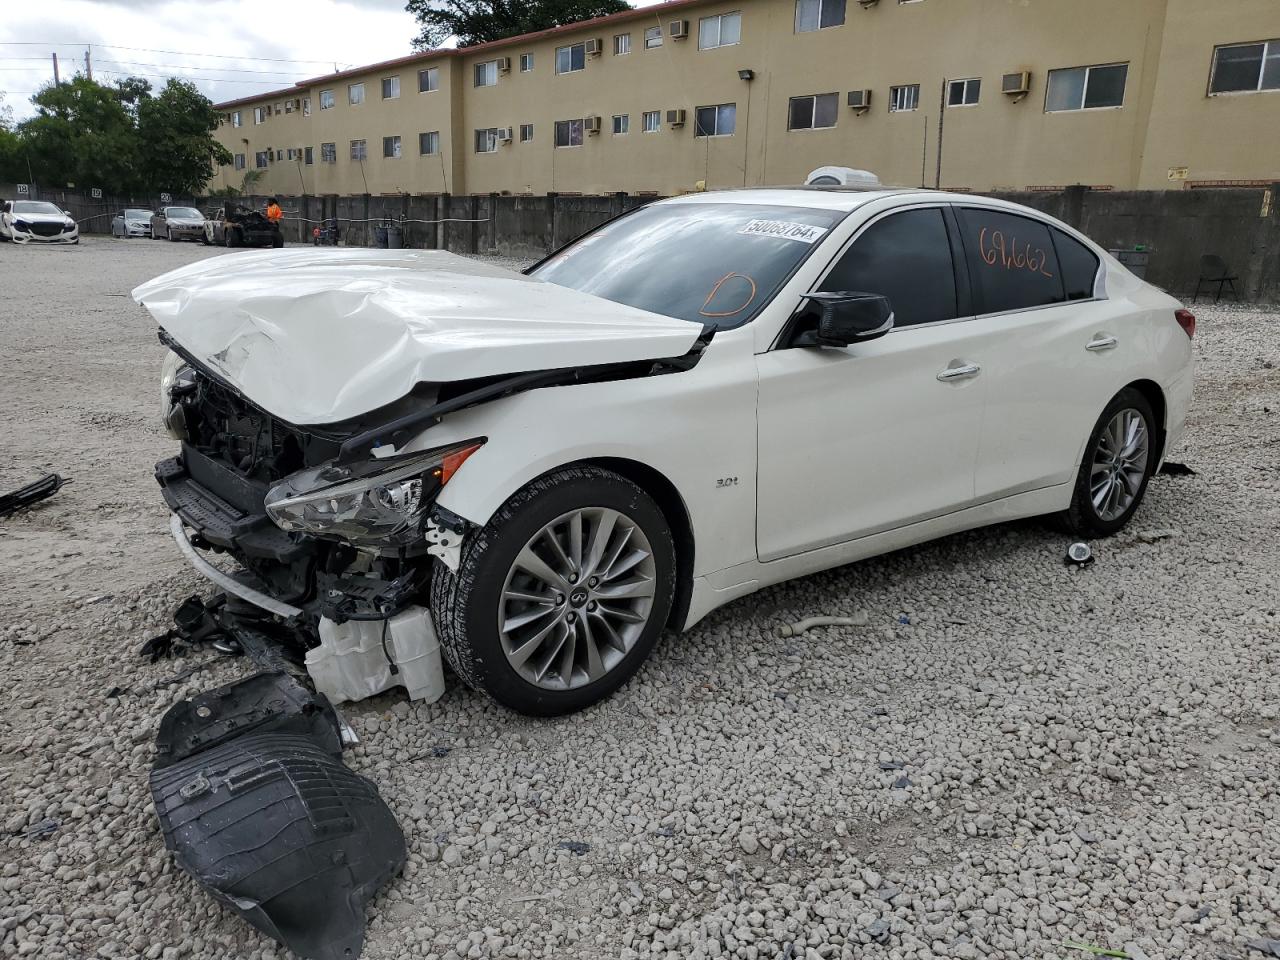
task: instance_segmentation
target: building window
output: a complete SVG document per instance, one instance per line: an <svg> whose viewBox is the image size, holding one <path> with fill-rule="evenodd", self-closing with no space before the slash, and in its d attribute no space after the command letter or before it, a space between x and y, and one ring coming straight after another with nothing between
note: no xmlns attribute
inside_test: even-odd
<svg viewBox="0 0 1280 960"><path fill-rule="evenodd" d="M321 162L326 163L332 163L336 162L336 142L321 143Z"/></svg>
<svg viewBox="0 0 1280 960"><path fill-rule="evenodd" d="M255 167L260 169L268 166L270 155L270 151L259 151L255 153Z"/></svg>
<svg viewBox="0 0 1280 960"><path fill-rule="evenodd" d="M497 85L498 67L497 60L493 60L475 64L474 69L474 87L480 87Z"/></svg>
<svg viewBox="0 0 1280 960"><path fill-rule="evenodd" d="M280 115L283 111L283 106L280 102L275 105L275 114Z"/></svg>
<svg viewBox="0 0 1280 960"><path fill-rule="evenodd" d="M919 84L895 86L890 87L889 112L898 112L913 111L918 108L919 100Z"/></svg>
<svg viewBox="0 0 1280 960"><path fill-rule="evenodd" d="M387 136L383 137L383 158L397 158L401 157L401 136Z"/></svg>
<svg viewBox="0 0 1280 960"><path fill-rule="evenodd" d="M561 47L556 49L556 74L564 74L583 70L585 66L585 44L580 43L572 45Z"/></svg>
<svg viewBox="0 0 1280 960"><path fill-rule="evenodd" d="M613 51L614 55L622 55L629 54L631 47L631 35L627 33L615 35L613 38Z"/></svg>
<svg viewBox="0 0 1280 960"><path fill-rule="evenodd" d="M418 71L418 86L419 92L432 92L438 90L439 86L439 81L438 68L434 67Z"/></svg>
<svg viewBox="0 0 1280 960"><path fill-rule="evenodd" d="M475 130L475 152L480 153L487 153L496 152L498 143L498 128L485 128Z"/></svg>
<svg viewBox="0 0 1280 960"><path fill-rule="evenodd" d="M733 134L736 122L736 104L731 103L711 106L696 107L695 137L705 137L728 136Z"/></svg>
<svg viewBox="0 0 1280 960"><path fill-rule="evenodd" d="M705 50L741 43L741 12L734 12L699 19L699 49Z"/></svg>
<svg viewBox="0 0 1280 960"><path fill-rule="evenodd" d="M364 96L365 92L363 83L355 83L348 86L349 105L361 105L364 101Z"/></svg>
<svg viewBox="0 0 1280 960"><path fill-rule="evenodd" d="M312 165L314 161L313 147L308 146L303 149L304 164L308 165Z"/></svg>
<svg viewBox="0 0 1280 960"><path fill-rule="evenodd" d="M534 131L534 124L521 124L519 134L521 143L533 141Z"/></svg>
<svg viewBox="0 0 1280 960"><path fill-rule="evenodd" d="M581 146L583 141L583 121L579 119L555 121L554 146L558 148L563 147L574 147Z"/></svg>
<svg viewBox="0 0 1280 960"><path fill-rule="evenodd" d="M846 0L796 0L795 32L810 32L825 28L843 25L845 21Z"/></svg>
<svg viewBox="0 0 1280 960"><path fill-rule="evenodd" d="M788 130L803 130L835 127L837 122L839 97L836 92L816 95L794 97L789 99Z"/></svg>
<svg viewBox="0 0 1280 960"><path fill-rule="evenodd" d="M1210 84L1210 94L1280 90L1280 39L1271 41L1215 47Z"/></svg>
<svg viewBox="0 0 1280 960"><path fill-rule="evenodd" d="M1049 71L1046 98L1045 112L1057 112L1116 107L1122 107L1127 76L1127 64L1119 64L1054 70Z"/></svg>
<svg viewBox="0 0 1280 960"><path fill-rule="evenodd" d="M612 131L614 135L623 135L629 133L629 115L614 115L612 118Z"/></svg>
<svg viewBox="0 0 1280 960"><path fill-rule="evenodd" d="M439 153L439 131L432 131L430 132L424 132L419 134L419 150L421 155L434 155Z"/></svg>
<svg viewBox="0 0 1280 960"><path fill-rule="evenodd" d="M661 47L663 42L662 26L658 26L648 27L645 31L645 49L651 49Z"/></svg>
<svg viewBox="0 0 1280 960"><path fill-rule="evenodd" d="M321 110L332 109L335 105L335 98L333 89L321 90L319 94Z"/></svg>
<svg viewBox="0 0 1280 960"><path fill-rule="evenodd" d="M385 77L381 79L382 97L384 100L391 99L397 99L400 95L400 80L399 76Z"/></svg>
<svg viewBox="0 0 1280 960"><path fill-rule="evenodd" d="M285 102L285 108L284 112L287 114L292 114L294 111L294 102L292 99Z"/></svg>
<svg viewBox="0 0 1280 960"><path fill-rule="evenodd" d="M238 128L242 126L242 116L241 111L235 111L231 114L232 124L233 128Z"/></svg>
<svg viewBox="0 0 1280 960"><path fill-rule="evenodd" d="M295 148L287 148L286 155L287 153L287 160L291 162L295 160ZM298 155L296 159L300 159L300 155Z"/></svg>
<svg viewBox="0 0 1280 960"><path fill-rule="evenodd" d="M265 107L255 107L253 111L254 123L256 125L262 124L265 120L266 116Z"/></svg>
<svg viewBox="0 0 1280 960"><path fill-rule="evenodd" d="M661 126L661 111L645 111L642 116L642 129L644 133L649 133L660 132Z"/></svg>
<svg viewBox="0 0 1280 960"><path fill-rule="evenodd" d="M312 111L311 106L311 99L309 96L302 98L302 112L304 117L310 116Z"/></svg>
<svg viewBox="0 0 1280 960"><path fill-rule="evenodd" d="M947 105L951 107L958 106L974 105L979 102L981 83L981 78L967 79L949 81L948 88Z"/></svg>
<svg viewBox="0 0 1280 960"><path fill-rule="evenodd" d="M350 159L358 161L364 161L367 156L367 145L364 139L350 140Z"/></svg>
<svg viewBox="0 0 1280 960"><path fill-rule="evenodd" d="M234 154L234 170L244 170L246 167L246 156L242 153Z"/></svg>
<svg viewBox="0 0 1280 960"><path fill-rule="evenodd" d="M534 67L534 56L532 53L520 54L520 72L531 72Z"/></svg>

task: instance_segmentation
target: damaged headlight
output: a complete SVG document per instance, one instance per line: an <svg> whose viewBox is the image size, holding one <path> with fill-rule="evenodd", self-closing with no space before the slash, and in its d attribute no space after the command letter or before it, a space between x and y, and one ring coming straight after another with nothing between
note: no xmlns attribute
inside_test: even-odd
<svg viewBox="0 0 1280 960"><path fill-rule="evenodd" d="M354 544L393 546L406 544L420 537L424 515L440 490L467 458L482 446L484 440L474 440L408 457L343 466L327 465L296 472L269 490L265 499L266 512L284 530L341 539Z"/></svg>
<svg viewBox="0 0 1280 960"><path fill-rule="evenodd" d="M182 406L174 401L173 390L180 380L188 380L192 377L193 371L183 358L171 349L166 355L161 367L160 390L162 424L167 432L173 439L182 440L186 437L185 415Z"/></svg>

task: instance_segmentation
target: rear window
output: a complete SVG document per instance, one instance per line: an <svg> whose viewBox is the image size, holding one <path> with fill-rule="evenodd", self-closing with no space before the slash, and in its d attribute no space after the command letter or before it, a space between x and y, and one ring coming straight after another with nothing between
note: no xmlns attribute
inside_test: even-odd
<svg viewBox="0 0 1280 960"><path fill-rule="evenodd" d="M1093 299L1097 273L1100 265L1098 258L1087 246L1062 231L1050 228L1061 270L1067 300Z"/></svg>
<svg viewBox="0 0 1280 960"><path fill-rule="evenodd" d="M973 208L960 208L957 212L961 226L969 269L974 285L978 313L994 313L1051 305L1065 300L1062 272L1049 226L1039 221L1001 211Z"/></svg>

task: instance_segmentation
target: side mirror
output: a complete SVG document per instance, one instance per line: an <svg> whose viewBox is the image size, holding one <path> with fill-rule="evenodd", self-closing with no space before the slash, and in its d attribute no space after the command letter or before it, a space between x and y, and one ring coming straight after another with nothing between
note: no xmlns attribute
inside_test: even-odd
<svg viewBox="0 0 1280 960"><path fill-rule="evenodd" d="M807 295L808 310L818 313L816 329L806 331L797 338L795 345L844 347L856 342L869 341L883 336L893 329L894 315L889 299L880 294L857 292L820 292Z"/></svg>

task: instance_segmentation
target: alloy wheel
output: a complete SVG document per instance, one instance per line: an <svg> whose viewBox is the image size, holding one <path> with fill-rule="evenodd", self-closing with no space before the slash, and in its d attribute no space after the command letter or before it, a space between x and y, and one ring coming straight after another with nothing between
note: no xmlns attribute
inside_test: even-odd
<svg viewBox="0 0 1280 960"><path fill-rule="evenodd" d="M622 663L644 631L652 609L656 586L656 565L651 545L638 525L619 510L591 506L566 513L538 530L518 553L506 577L498 610L498 631L502 649L510 665L524 679L537 687L553 690L574 689L599 680Z"/></svg>
<svg viewBox="0 0 1280 960"><path fill-rule="evenodd" d="M1114 415L1102 432L1095 447L1090 478L1090 493L1095 512L1101 521L1110 522L1121 516L1132 506L1140 491L1148 469L1149 451L1149 433L1144 417L1137 409L1128 408L1119 411Z"/></svg>

